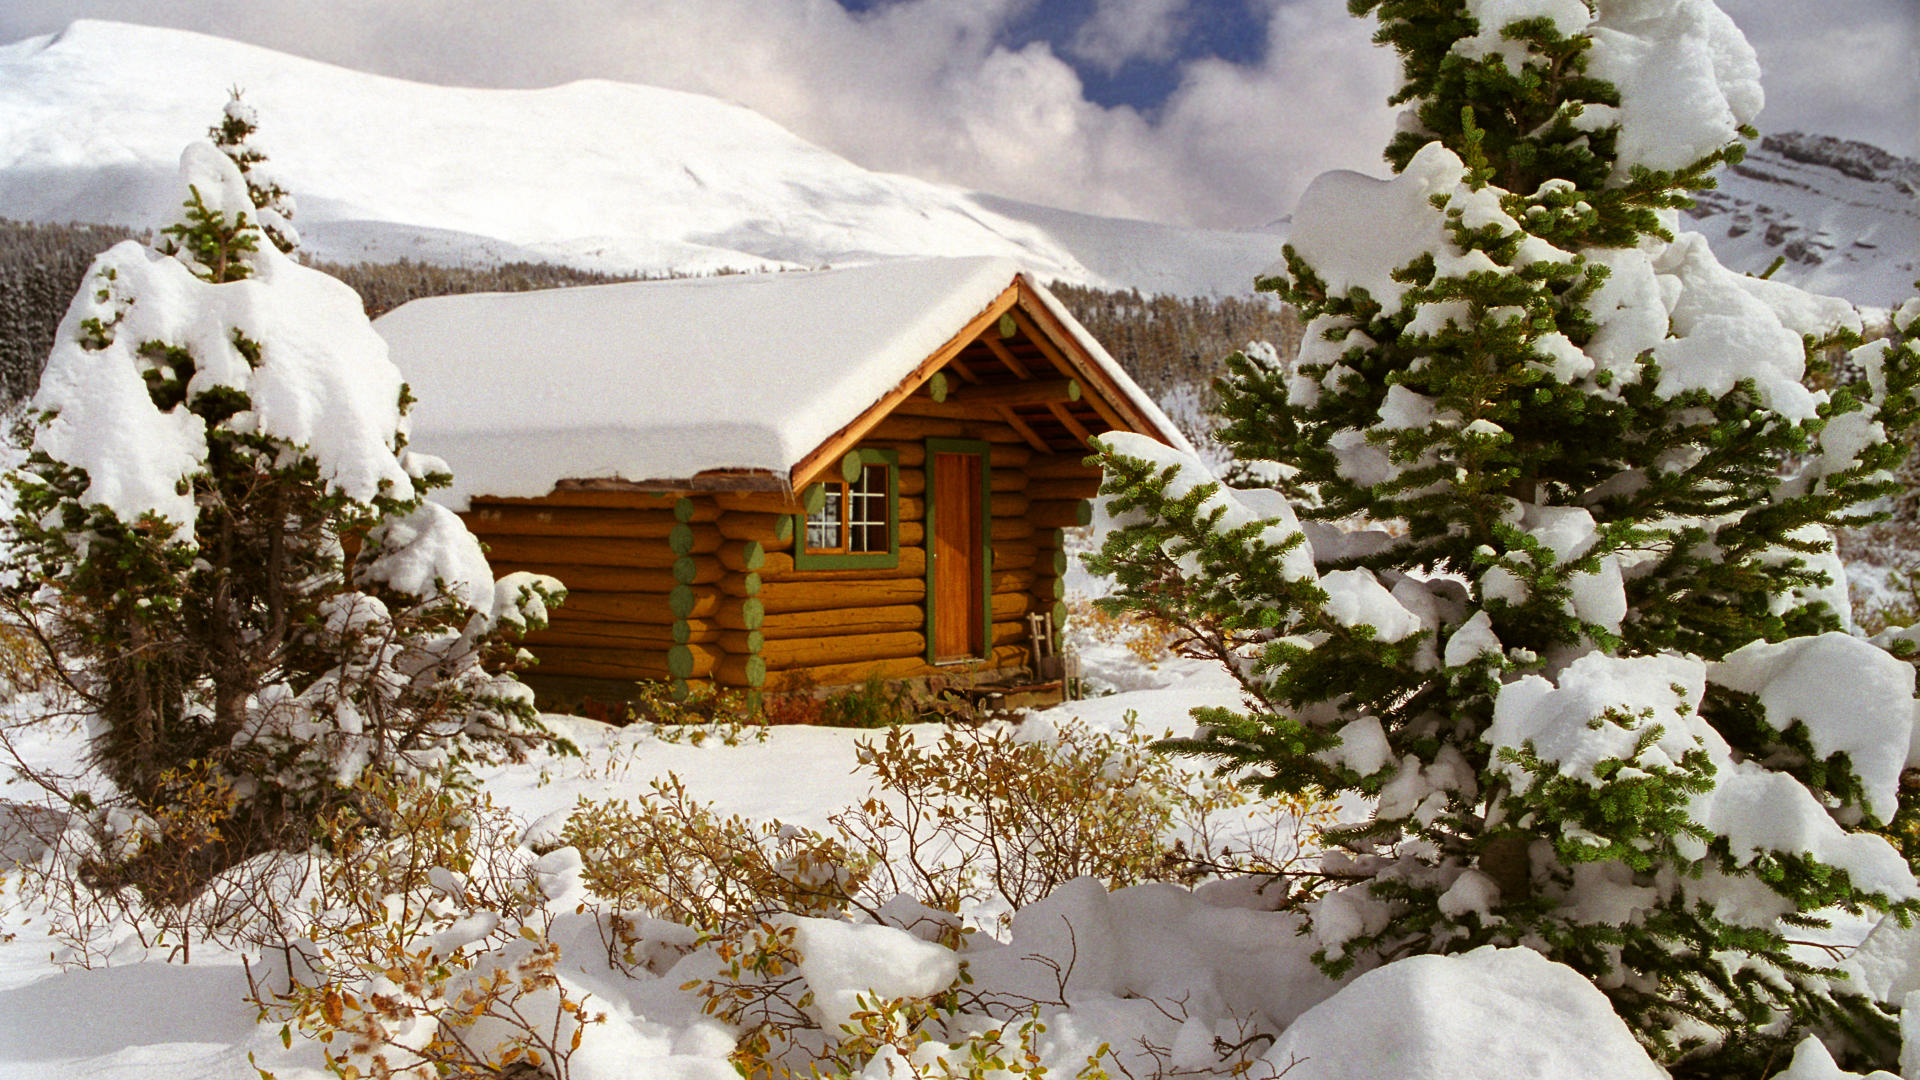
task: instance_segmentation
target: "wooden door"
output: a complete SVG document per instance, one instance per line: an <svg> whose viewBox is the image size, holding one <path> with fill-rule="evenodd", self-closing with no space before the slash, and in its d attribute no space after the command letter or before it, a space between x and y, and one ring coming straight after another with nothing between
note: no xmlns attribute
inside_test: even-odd
<svg viewBox="0 0 1920 1080"><path fill-rule="evenodd" d="M933 605L932 656L936 662L982 656L985 649L984 575L982 519L982 456L977 453L938 452L931 454L932 528L929 543L931 586L928 602Z"/></svg>

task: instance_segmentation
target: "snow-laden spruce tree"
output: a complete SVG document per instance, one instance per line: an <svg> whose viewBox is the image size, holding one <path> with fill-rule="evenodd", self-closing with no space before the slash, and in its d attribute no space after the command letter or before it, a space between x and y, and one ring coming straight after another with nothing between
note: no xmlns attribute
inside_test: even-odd
<svg viewBox="0 0 1920 1080"><path fill-rule="evenodd" d="M208 129L209 138L238 168L244 179L255 210L254 218L262 231L282 253L291 253L298 245L300 236L291 222L295 212L295 200L266 166L268 156L253 139L259 125L256 111L244 101L242 91L234 88L223 110L220 122Z"/></svg>
<svg viewBox="0 0 1920 1080"><path fill-rule="evenodd" d="M34 400L31 460L15 479L19 511L12 525L16 608L29 612L91 718L91 754L117 793L96 817L106 835L89 873L98 884L139 886L151 901L180 902L221 869L266 850L306 847L320 815L352 799L365 772L444 772L486 745L514 747L543 738L526 688L499 668L518 652L504 637L541 622L559 583L525 574L495 582L481 548L455 514L423 498L447 478L444 463L406 449L408 390L350 288L285 256L265 233L241 169L212 144L194 143L183 155L184 213L152 248L127 240L99 256L64 319ZM205 828L167 831L185 792L223 791Z"/></svg>
<svg viewBox="0 0 1920 1080"><path fill-rule="evenodd" d="M1723 163L1737 161L1761 97L1753 51L1712 0L1350 0L1404 60L1404 114L1388 151L1392 180L1328 173L1300 201L1283 265L1261 281L1307 319L1305 344L1288 365L1235 356L1223 386L1224 439L1242 459L1277 463L1278 491L1236 491L1208 482L1197 464L1137 436L1107 436L1105 495L1118 527L1091 563L1118 579L1111 605L1169 617L1241 679L1245 711L1200 710L1201 731L1178 748L1213 757L1268 791L1354 792L1372 799L1366 818L1328 833L1324 894L1306 908L1318 958L1331 972L1488 944L1529 946L1588 975L1659 1058L1681 1069L1748 1073L1809 1030L1843 1053L1884 1061L1896 1043L1891 1013L1815 941L1827 911L1912 913L1920 891L1901 856L1870 828L1891 818L1913 726L1914 669L1853 635L1830 528L1863 520L1899 456L1887 436L1913 421L1916 354L1909 340L1858 349L1858 378L1829 363L1838 346L1859 344L1852 308L1723 269L1699 236L1678 232L1676 208ZM1910 332L1917 303L1895 316Z"/></svg>

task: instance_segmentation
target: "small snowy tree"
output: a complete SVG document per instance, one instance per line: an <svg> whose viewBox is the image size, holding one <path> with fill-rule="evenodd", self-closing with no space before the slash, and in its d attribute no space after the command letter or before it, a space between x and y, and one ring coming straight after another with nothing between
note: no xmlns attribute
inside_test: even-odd
<svg viewBox="0 0 1920 1080"><path fill-rule="evenodd" d="M152 901L179 903L217 871L265 850L306 847L320 816L354 797L362 773L445 773L481 747L518 747L543 738L526 688L500 669L518 655L502 634L540 624L559 583L525 574L495 582L480 547L455 514L423 497L448 479L443 463L406 449L407 389L350 288L292 261L265 238L245 176L229 157L201 142L184 151L185 211L155 249L125 241L99 256L64 319L35 399L31 460L16 478L19 512L12 524L18 604L28 611L93 718L92 753L121 804L97 818L114 836L91 873L102 883L139 885ZM232 803L201 831L190 859L151 841L181 787L212 782L231 790Z"/></svg>
<svg viewBox="0 0 1920 1080"><path fill-rule="evenodd" d="M1698 235L1678 234L1676 208L1740 152L1761 97L1753 51L1712 0L1350 0L1403 59L1405 114L1386 154L1397 176L1323 175L1301 199L1282 268L1260 281L1308 319L1304 345L1289 365L1236 356L1223 386L1224 440L1243 459L1285 464L1279 491L1235 491L1209 481L1196 463L1135 436L1106 436L1107 505L1118 526L1091 563L1119 583L1109 606L1168 617L1241 680L1245 710L1197 710L1201 731L1177 748L1215 758L1270 793L1314 788L1368 798L1365 818L1331 831L1322 870L1337 886L1306 909L1321 964L1334 973L1414 954L1513 944L1535 948L1591 977L1650 1048L1679 1072L1750 1073L1809 1030L1844 1054L1886 1061L1897 1042L1889 1010L1812 944L1830 911L1914 913L1920 891L1902 858L1869 828L1891 818L1913 726L1913 668L1853 635L1830 529L1868 519L1864 504L1888 494L1899 452L1887 436L1913 422L1916 354L1908 339L1858 350L1859 380L1837 380L1829 357L1859 339L1850 307L1723 269ZM1896 316L1910 330L1920 304Z"/></svg>
<svg viewBox="0 0 1920 1080"><path fill-rule="evenodd" d="M291 221L295 211L294 198L264 166L269 157L253 140L258 122L257 112L243 100L242 90L234 87L222 112L221 121L208 130L210 141L234 162L244 178L260 229L282 253L291 253L299 242L299 236Z"/></svg>

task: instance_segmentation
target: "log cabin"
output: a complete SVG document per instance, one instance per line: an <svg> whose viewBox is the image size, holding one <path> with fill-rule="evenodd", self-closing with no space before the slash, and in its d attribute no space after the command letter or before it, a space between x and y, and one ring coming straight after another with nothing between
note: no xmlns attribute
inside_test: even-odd
<svg viewBox="0 0 1920 1080"><path fill-rule="evenodd" d="M1063 529L1088 523L1100 473L1083 463L1096 434L1123 429L1187 447L1176 427L1046 289L1004 258L905 259L851 268L418 299L376 322L414 394L411 445L448 461L455 485L440 494L486 544L497 573L526 569L559 577L570 593L548 628L526 639L540 664L528 681L548 700L622 695L638 680L668 680L677 696L703 685L781 691L900 679L1017 683L1030 666L1033 626L1065 625Z"/></svg>

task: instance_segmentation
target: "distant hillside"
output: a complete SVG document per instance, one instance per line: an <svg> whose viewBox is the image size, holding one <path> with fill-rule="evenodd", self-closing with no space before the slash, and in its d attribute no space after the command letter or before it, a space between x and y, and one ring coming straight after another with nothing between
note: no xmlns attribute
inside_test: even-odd
<svg viewBox="0 0 1920 1080"><path fill-rule="evenodd" d="M1730 267L1753 273L1763 272L1778 259L1785 259L1776 278L1815 291L1845 297L1857 303L1886 307L1912 294L1920 272L1920 163L1893 155L1868 144L1809 134L1788 133L1765 136L1741 163L1723 172L1718 189L1698 195L1686 226L1706 235L1716 254Z"/></svg>
<svg viewBox="0 0 1920 1080"><path fill-rule="evenodd" d="M9 217L43 222L94 221L144 228L174 209L176 164L183 144L204 134L235 85L260 112L259 141L282 184L296 195L306 250L333 262L554 263L613 273L659 274L822 266L904 256L980 254L1010 257L1042 276L1098 286L1200 295L1244 295L1256 272L1278 259L1281 239L1267 233L1200 230L1057 211L864 168L806 141L753 111L711 97L624 83L588 80L536 91L440 87L371 75L198 33L82 20L55 34L0 46L0 206Z"/></svg>

